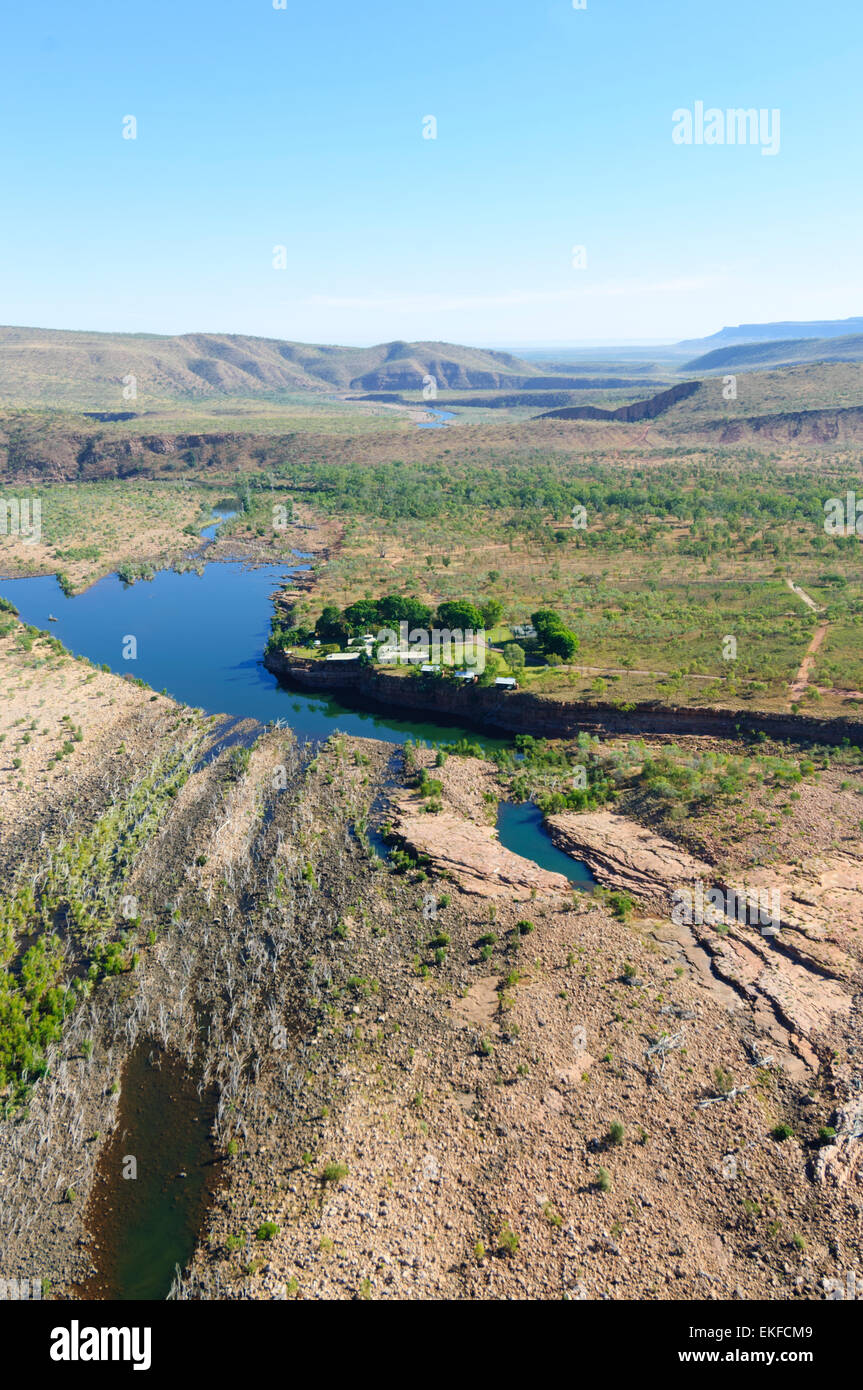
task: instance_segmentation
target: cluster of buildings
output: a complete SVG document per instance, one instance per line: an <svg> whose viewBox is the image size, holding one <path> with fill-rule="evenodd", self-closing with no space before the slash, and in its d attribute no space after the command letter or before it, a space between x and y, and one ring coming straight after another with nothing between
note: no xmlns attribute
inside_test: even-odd
<svg viewBox="0 0 863 1390"><path fill-rule="evenodd" d="M382 646L378 649L377 660L383 665L408 665L417 667L422 674L440 674L443 664L427 660L430 653L427 647L419 645L410 648ZM376 638L373 634L365 634L348 640L347 646L352 650L327 653L324 658L325 662L358 662L363 652L370 658L374 658ZM453 679L468 683L474 683L484 668L484 659L481 665L452 670ZM517 690L517 680L513 677L497 677L494 681L494 687L506 690ZM523 628L524 632L533 632L533 628ZM316 641L314 646L321 646L320 641Z"/></svg>

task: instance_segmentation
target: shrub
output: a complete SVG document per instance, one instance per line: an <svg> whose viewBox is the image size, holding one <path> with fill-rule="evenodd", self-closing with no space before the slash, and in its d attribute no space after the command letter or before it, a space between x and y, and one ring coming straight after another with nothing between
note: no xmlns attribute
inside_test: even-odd
<svg viewBox="0 0 863 1390"><path fill-rule="evenodd" d="M251 757L250 749L242 747L235 747L230 750L226 762L227 773L231 781L238 781L247 771Z"/></svg>
<svg viewBox="0 0 863 1390"><path fill-rule="evenodd" d="M519 1237L513 1229L508 1221L504 1221L498 1236L497 1241L498 1249L503 1253L509 1256L513 1256L517 1253L520 1243Z"/></svg>
<svg viewBox="0 0 863 1390"><path fill-rule="evenodd" d="M553 1226L557 1228L561 1227L563 1223L563 1219L550 1201L546 1201L543 1206L543 1214L548 1222Z"/></svg>
<svg viewBox="0 0 863 1390"><path fill-rule="evenodd" d="M626 892L610 892L607 896L606 901L613 914L618 920L625 921L632 911L634 906L632 898Z"/></svg>

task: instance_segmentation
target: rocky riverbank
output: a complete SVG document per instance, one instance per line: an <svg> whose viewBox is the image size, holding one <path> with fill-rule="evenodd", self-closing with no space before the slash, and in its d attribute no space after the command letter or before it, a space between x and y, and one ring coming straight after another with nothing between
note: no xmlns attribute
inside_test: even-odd
<svg viewBox="0 0 863 1390"><path fill-rule="evenodd" d="M705 707L675 707L649 702L620 706L605 702L563 701L525 691L511 691L389 672L372 666L300 658L279 650L266 653L263 665L287 685L306 690L331 691L349 699L389 711L416 710L448 717L492 733L529 733L537 737L570 738L584 731L606 736L634 734L729 739L765 737L781 741L833 745L863 742L863 721L847 719L818 719L812 716Z"/></svg>

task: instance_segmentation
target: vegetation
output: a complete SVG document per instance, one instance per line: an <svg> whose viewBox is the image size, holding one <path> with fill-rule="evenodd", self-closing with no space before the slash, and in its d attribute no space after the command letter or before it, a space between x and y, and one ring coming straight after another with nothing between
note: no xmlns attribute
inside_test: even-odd
<svg viewBox="0 0 863 1390"><path fill-rule="evenodd" d="M101 978L132 968L135 924L121 912L121 899L125 880L140 847L146 844L192 768L188 747L163 759L102 815L91 830L55 846L42 873L22 884L0 903L0 1096L8 1110L22 1101L34 1080L44 1072L47 1049L61 1039L63 1021Z"/></svg>
<svg viewBox="0 0 863 1390"><path fill-rule="evenodd" d="M536 630L538 639L545 654L557 656L565 661L571 660L578 650L579 642L578 637L565 626L559 614L550 609L536 610L531 616L531 622Z"/></svg>
<svg viewBox="0 0 863 1390"><path fill-rule="evenodd" d="M282 471L297 496L345 525L339 551L316 576L319 600L341 612L383 588L439 614L443 604L468 605L483 616L501 657L527 688L571 698L628 701L653 697L674 703L786 708L787 692L811 637L817 617L784 581L791 576L824 607L831 626L814 668L819 680L852 691L863 687L863 641L856 619L863 611L863 559L853 539L824 534L824 498L857 487L852 456L807 468L745 450L659 450L648 467L623 460L610 464L599 451L581 456L576 467L524 444L510 453L485 449L465 461L451 455L428 462L380 462L363 469L297 461ZM296 630L313 631L316 620L309 601L294 604ZM538 638L513 637L512 626L526 623L539 613ZM565 525L576 502L588 513L586 529ZM567 670L574 658L599 672ZM737 647L731 656L725 639L731 634Z"/></svg>

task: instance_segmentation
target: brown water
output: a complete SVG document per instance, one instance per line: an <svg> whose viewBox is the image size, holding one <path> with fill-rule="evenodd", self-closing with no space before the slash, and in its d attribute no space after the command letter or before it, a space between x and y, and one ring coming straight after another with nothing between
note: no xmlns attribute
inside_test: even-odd
<svg viewBox="0 0 863 1390"><path fill-rule="evenodd" d="M137 1044L124 1068L117 1126L100 1157L95 1187L86 1215L86 1225L95 1242L89 1247L97 1273L78 1289L78 1298L98 1300L162 1300L167 1298L177 1265L183 1270L191 1257L221 1170L210 1136L215 1107L215 1091L198 1096L196 1079L176 1056L166 1053L149 1039ZM123 1176L131 1170L130 1157L136 1161L137 1177Z"/></svg>

